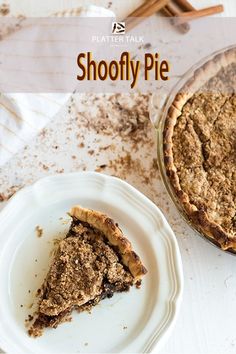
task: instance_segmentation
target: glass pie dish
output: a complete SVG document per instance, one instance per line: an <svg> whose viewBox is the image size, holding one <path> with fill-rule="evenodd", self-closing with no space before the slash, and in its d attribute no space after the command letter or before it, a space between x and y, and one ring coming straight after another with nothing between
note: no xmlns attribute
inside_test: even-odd
<svg viewBox="0 0 236 354"><path fill-rule="evenodd" d="M170 108L175 100L177 94L182 91L183 87L189 87L195 81L195 77L198 75L199 69L214 61L216 57L229 51L235 50L236 46L231 46L215 52L201 60L190 68L182 77L172 89L166 98L163 95L153 94L150 103L150 118L156 128L157 138L157 156L160 173L165 186L168 193L181 215L196 233L212 244L223 250L221 246L214 237L210 236L202 230L198 228L197 224L193 222L183 206L183 204L178 196L175 188L168 175L164 158L164 131ZM236 247L232 247L223 251L235 254L236 252Z"/></svg>

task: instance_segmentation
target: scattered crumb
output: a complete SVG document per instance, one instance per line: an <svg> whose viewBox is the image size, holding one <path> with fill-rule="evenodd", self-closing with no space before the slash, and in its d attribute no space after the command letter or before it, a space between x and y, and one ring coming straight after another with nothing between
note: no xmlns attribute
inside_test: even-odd
<svg viewBox="0 0 236 354"><path fill-rule="evenodd" d="M124 326L123 329L125 330L129 327L126 326Z"/></svg>
<svg viewBox="0 0 236 354"><path fill-rule="evenodd" d="M149 95L131 95L113 94L105 100L100 100L95 104L95 95L91 95L87 102L86 106L97 107L96 108L96 120L92 115L88 107L86 111L78 112L78 124L82 127L86 128L89 131L94 131L95 133L113 137L114 138L119 137L124 141L132 143L134 149L134 144L139 145L143 144L144 142L148 142L148 129L151 125L149 118Z"/></svg>
<svg viewBox="0 0 236 354"><path fill-rule="evenodd" d="M22 308L23 306L21 303L20 307Z"/></svg>
<svg viewBox="0 0 236 354"><path fill-rule="evenodd" d="M10 9L9 4L4 3L0 5L0 16L5 16L9 14L10 13Z"/></svg>
<svg viewBox="0 0 236 354"><path fill-rule="evenodd" d="M99 152L108 150L108 149L112 151L116 150L115 149L115 145L114 144L110 144L106 146L103 146L99 147Z"/></svg>
<svg viewBox="0 0 236 354"><path fill-rule="evenodd" d="M135 285L136 285L136 287L138 290L141 286L142 281L140 280L138 280Z"/></svg>
<svg viewBox="0 0 236 354"><path fill-rule="evenodd" d="M143 48L146 49L150 49L152 45L150 44L152 43L147 43L143 45Z"/></svg>
<svg viewBox="0 0 236 354"><path fill-rule="evenodd" d="M18 168L14 174L14 180L22 182L22 186L32 183L44 174L69 172L87 170L95 170L124 179L138 188L154 201L157 194L156 182L159 177L156 158L155 133L149 118L149 94L140 94L82 94L79 99L75 93L74 98L69 104L72 113L65 121L65 139L59 142L50 125L39 133L37 140L38 148L46 146L47 149L42 148L43 155L34 151L31 157L29 147L22 159L17 162ZM18 190L20 186L8 191L9 185L9 179L4 175L0 190L0 200L5 201L14 193L14 189ZM40 167L40 171L30 167L29 177L24 174L25 167L33 165L34 161ZM68 160L63 158L64 150L61 145L72 149ZM48 162L46 150L54 152L55 161ZM87 154L91 155L89 165L86 166ZM59 150L61 155L58 160L55 155ZM84 153L80 148L85 148Z"/></svg>
<svg viewBox="0 0 236 354"><path fill-rule="evenodd" d="M32 315L28 315L27 319L25 319L25 322L31 322L32 321L34 317Z"/></svg>
<svg viewBox="0 0 236 354"><path fill-rule="evenodd" d="M39 162L39 166L40 166L44 169L42 170L49 171L49 167L43 163Z"/></svg>
<svg viewBox="0 0 236 354"><path fill-rule="evenodd" d="M42 237L43 233L43 230L38 224L35 228L36 233L37 237L40 237L38 238Z"/></svg>
<svg viewBox="0 0 236 354"><path fill-rule="evenodd" d="M47 130L48 129L44 128L40 131L39 135L42 137L45 137L47 134Z"/></svg>
<svg viewBox="0 0 236 354"><path fill-rule="evenodd" d="M64 168L60 168L62 169L58 169L57 168L56 173L61 173L59 174L64 173Z"/></svg>
<svg viewBox="0 0 236 354"><path fill-rule="evenodd" d="M22 186L17 185L17 186L14 185L10 187L5 191L4 192L0 192L0 202L4 202L9 200Z"/></svg>
<svg viewBox="0 0 236 354"><path fill-rule="evenodd" d="M84 342L84 346L88 346L88 345L87 341L85 344Z"/></svg>
<svg viewBox="0 0 236 354"><path fill-rule="evenodd" d="M94 170L97 172L99 172L107 167L107 166L108 165L104 164L99 166Z"/></svg>
<svg viewBox="0 0 236 354"><path fill-rule="evenodd" d="M31 290L28 290L28 293L31 293Z"/></svg>

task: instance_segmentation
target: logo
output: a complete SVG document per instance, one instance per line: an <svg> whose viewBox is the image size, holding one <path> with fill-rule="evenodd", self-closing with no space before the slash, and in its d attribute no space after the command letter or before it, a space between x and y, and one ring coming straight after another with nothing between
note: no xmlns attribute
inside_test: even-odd
<svg viewBox="0 0 236 354"><path fill-rule="evenodd" d="M144 43L144 36L131 35L127 34L126 33L126 23L122 21L123 22L112 22L111 33L111 35L92 35L91 38L92 43L105 44L105 43L110 44L113 46L126 46L129 44L133 44ZM110 26L111 22L110 24L109 22L109 28Z"/></svg>
<svg viewBox="0 0 236 354"><path fill-rule="evenodd" d="M121 35L121 34L125 34L125 22L112 22L112 34Z"/></svg>

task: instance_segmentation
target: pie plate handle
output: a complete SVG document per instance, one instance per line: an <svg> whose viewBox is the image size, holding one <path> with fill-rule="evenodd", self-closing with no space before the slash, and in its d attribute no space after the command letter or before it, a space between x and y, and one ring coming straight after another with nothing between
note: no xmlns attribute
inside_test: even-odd
<svg viewBox="0 0 236 354"><path fill-rule="evenodd" d="M163 116L164 110L168 95L166 93L160 92L162 93L156 93L152 94L152 95L149 102L149 116L152 123L156 129L158 129L160 125L161 120Z"/></svg>

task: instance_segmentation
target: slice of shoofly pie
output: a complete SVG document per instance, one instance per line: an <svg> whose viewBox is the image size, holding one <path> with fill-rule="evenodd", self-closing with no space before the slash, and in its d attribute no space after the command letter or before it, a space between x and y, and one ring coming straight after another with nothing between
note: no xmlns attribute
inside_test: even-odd
<svg viewBox="0 0 236 354"><path fill-rule="evenodd" d="M124 235L116 223L106 215L100 212L83 208L79 206L75 206L70 210L70 214L72 221L69 231L65 238L59 242L51 266L44 282L39 292L39 303L37 312L35 315L34 321L29 330L29 335L35 337L42 335L43 331L46 327L56 328L59 324L68 320L73 309L81 311L89 310L101 300L107 297L112 297L115 292L119 292L128 291L131 286L135 285L140 286L142 277L147 272L139 257L133 250L131 244Z"/></svg>

